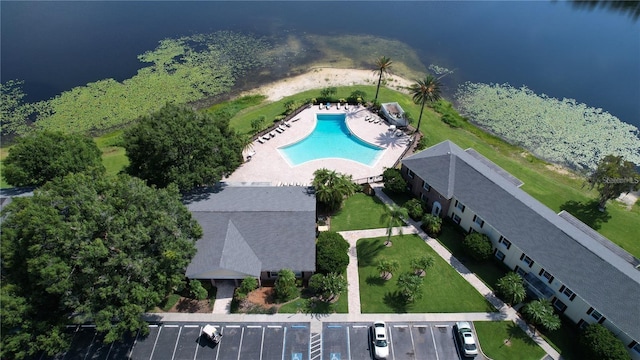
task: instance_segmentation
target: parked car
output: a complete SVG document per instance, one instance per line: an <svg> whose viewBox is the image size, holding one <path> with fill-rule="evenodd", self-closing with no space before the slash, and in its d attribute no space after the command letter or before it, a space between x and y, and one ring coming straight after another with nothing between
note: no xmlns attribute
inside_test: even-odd
<svg viewBox="0 0 640 360"><path fill-rule="evenodd" d="M218 329L218 327L213 325L207 324L203 329L203 334L210 340L214 343L217 344L219 343L223 335L222 334Z"/></svg>
<svg viewBox="0 0 640 360"><path fill-rule="evenodd" d="M387 359L389 355L389 347L387 337L387 330L385 322L381 321L377 321L373 323L372 332L372 341L374 356L375 359Z"/></svg>
<svg viewBox="0 0 640 360"><path fill-rule="evenodd" d="M458 342L462 355L466 357L475 357L478 353L478 349L475 334L474 336L473 330L469 322L456 322L455 331Z"/></svg>

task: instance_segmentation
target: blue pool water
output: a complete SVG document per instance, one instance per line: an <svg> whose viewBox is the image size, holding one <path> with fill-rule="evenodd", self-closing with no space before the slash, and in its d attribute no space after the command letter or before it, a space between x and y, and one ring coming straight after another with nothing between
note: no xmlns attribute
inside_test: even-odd
<svg viewBox="0 0 640 360"><path fill-rule="evenodd" d="M356 161L369 166L373 166L379 155L382 153L383 149L374 145L365 142L350 133L345 121L345 114L318 114L316 126L314 130L310 135L298 142L278 149L281 153L294 166L313 160L329 158L339 158Z"/></svg>

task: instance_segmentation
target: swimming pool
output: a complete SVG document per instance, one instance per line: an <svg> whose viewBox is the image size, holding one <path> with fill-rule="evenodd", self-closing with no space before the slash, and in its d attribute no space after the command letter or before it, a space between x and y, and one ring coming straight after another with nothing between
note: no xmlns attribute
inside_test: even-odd
<svg viewBox="0 0 640 360"><path fill-rule="evenodd" d="M293 144L282 147L278 149L283 156L294 166L310 161L315 160L329 158L339 158L356 161L368 166L373 166L384 149L374 145L365 142L350 132L345 122L346 114L316 114L316 126L312 133L305 138Z"/></svg>

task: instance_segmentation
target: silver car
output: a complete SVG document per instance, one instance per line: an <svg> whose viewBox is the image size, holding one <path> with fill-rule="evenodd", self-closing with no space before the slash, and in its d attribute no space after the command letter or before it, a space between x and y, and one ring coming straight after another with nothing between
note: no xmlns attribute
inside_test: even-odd
<svg viewBox="0 0 640 360"><path fill-rule="evenodd" d="M389 347L387 337L387 333L386 326L385 322L381 321L377 321L373 323L372 339L374 354L375 359L387 359L389 355Z"/></svg>
<svg viewBox="0 0 640 360"><path fill-rule="evenodd" d="M469 322L456 322L456 334L460 347L463 356L468 357L475 357L478 353L478 349L475 336L473 332L472 328Z"/></svg>

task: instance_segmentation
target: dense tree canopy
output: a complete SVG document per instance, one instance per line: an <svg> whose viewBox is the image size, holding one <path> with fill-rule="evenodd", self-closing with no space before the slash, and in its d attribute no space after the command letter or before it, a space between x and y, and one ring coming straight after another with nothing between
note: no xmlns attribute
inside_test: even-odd
<svg viewBox="0 0 640 360"><path fill-rule="evenodd" d="M484 234L473 232L465 237L463 241L464 251L478 261L484 261L490 258L492 254L492 245L490 240L488 236Z"/></svg>
<svg viewBox="0 0 640 360"><path fill-rule="evenodd" d="M100 171L104 171L101 158L101 152L95 143L91 138L75 134L68 135L58 132L43 131L18 139L17 144L9 149L9 153L3 164L2 175L9 185L18 187L35 186L40 186L52 179L62 177L70 173L81 172L92 168Z"/></svg>
<svg viewBox="0 0 640 360"><path fill-rule="evenodd" d="M591 187L597 189L599 194L599 208L604 209L607 201L617 198L623 193L640 189L640 174L635 170L635 166L632 162L626 161L620 156L608 155L599 162L597 168L590 176L587 180Z"/></svg>
<svg viewBox="0 0 640 360"><path fill-rule="evenodd" d="M609 330L600 324L594 323L586 326L580 336L580 342L584 353L585 359L592 360L626 360L630 359L629 353L627 351L624 344Z"/></svg>
<svg viewBox="0 0 640 360"><path fill-rule="evenodd" d="M353 181L351 175L347 175L335 172L335 171L324 168L314 171L313 187L315 188L317 201L326 206L328 210L336 210L340 208L344 199L352 195L357 191L358 187Z"/></svg>
<svg viewBox="0 0 640 360"><path fill-rule="evenodd" d="M336 273L341 274L346 271L349 261L348 254L349 244L340 234L330 231L325 232L321 232L318 238L316 246L316 272L323 274Z"/></svg>
<svg viewBox="0 0 640 360"><path fill-rule="evenodd" d="M115 341L127 332L148 329L140 315L154 307L170 292L184 285L184 271L195 252L195 243L203 231L182 203L176 186L161 190L149 187L140 180L122 174L116 178L81 173L54 180L34 192L33 197L15 198L3 211L1 250L3 282L2 289L2 358L18 358L41 350L53 354L67 346L69 341L62 335L65 324L89 320L95 323L97 331L105 333L105 342Z"/></svg>
<svg viewBox="0 0 640 360"><path fill-rule="evenodd" d="M383 171L383 178L384 186L385 190L395 193L403 193L407 191L407 183L402 176L400 170L395 168L388 168Z"/></svg>
<svg viewBox="0 0 640 360"><path fill-rule="evenodd" d="M201 186L212 185L234 171L242 162L243 139L230 128L227 120L214 119L210 115L196 112L189 108L182 106L168 104L159 111L149 116L144 117L134 126L126 131L124 137L126 152L130 162L127 171L130 175L146 180L148 184L165 187L174 182L182 192Z"/></svg>

